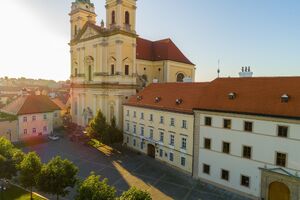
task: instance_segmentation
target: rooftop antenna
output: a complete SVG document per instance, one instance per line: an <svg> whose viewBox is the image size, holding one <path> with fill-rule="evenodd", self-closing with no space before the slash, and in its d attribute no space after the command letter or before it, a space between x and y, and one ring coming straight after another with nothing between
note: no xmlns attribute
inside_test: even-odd
<svg viewBox="0 0 300 200"><path fill-rule="evenodd" d="M218 61L218 69L217 71L218 75L218 79L220 76L220 58Z"/></svg>

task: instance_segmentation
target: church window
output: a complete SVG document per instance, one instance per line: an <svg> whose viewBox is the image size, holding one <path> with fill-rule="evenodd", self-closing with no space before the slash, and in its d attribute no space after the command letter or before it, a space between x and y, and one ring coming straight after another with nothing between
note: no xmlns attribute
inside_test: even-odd
<svg viewBox="0 0 300 200"><path fill-rule="evenodd" d="M112 11L112 24L115 24L116 23L115 18L115 11Z"/></svg>
<svg viewBox="0 0 300 200"><path fill-rule="evenodd" d="M130 15L128 11L126 11L125 14L125 24L128 24L126 25L130 24Z"/></svg>
<svg viewBox="0 0 300 200"><path fill-rule="evenodd" d="M129 65L125 65L125 75L129 75Z"/></svg>
<svg viewBox="0 0 300 200"><path fill-rule="evenodd" d="M113 63L111 66L111 75L114 75L115 73L115 67Z"/></svg>
<svg viewBox="0 0 300 200"><path fill-rule="evenodd" d="M76 78L78 75L78 70L79 69L75 68L75 73L74 74Z"/></svg>
<svg viewBox="0 0 300 200"><path fill-rule="evenodd" d="M91 81L92 81L92 67L93 66L89 65L88 72L88 80Z"/></svg>
<svg viewBox="0 0 300 200"><path fill-rule="evenodd" d="M177 75L177 82L183 82L184 77L185 78L184 74L180 73Z"/></svg>

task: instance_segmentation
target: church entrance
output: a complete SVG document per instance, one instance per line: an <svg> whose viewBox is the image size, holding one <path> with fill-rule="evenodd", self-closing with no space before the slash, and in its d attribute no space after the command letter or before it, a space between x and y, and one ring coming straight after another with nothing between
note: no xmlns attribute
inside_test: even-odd
<svg viewBox="0 0 300 200"><path fill-rule="evenodd" d="M278 182L274 182L269 185L269 200L290 200L290 193L289 189L285 184Z"/></svg>
<svg viewBox="0 0 300 200"><path fill-rule="evenodd" d="M155 158L155 146L151 144L148 144L147 155L150 157Z"/></svg>

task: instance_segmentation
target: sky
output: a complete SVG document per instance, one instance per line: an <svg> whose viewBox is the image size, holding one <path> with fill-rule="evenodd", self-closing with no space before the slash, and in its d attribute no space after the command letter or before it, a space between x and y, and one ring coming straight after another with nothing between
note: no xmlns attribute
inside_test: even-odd
<svg viewBox="0 0 300 200"><path fill-rule="evenodd" d="M153 40L171 38L183 52L197 66L196 81L209 81L217 78L218 60L220 60L221 77L236 77L242 66L250 66L255 76L300 76L300 0L294 0L155 0L137 0L137 32L141 37ZM67 80L70 75L70 57L68 44L70 37L69 13L72 0L7 0L0 3L2 8L0 14L2 28L0 34L0 76L38 78L61 80ZM98 16L97 23L100 24L101 19L105 19L105 0L92 0L96 7L96 11Z"/></svg>

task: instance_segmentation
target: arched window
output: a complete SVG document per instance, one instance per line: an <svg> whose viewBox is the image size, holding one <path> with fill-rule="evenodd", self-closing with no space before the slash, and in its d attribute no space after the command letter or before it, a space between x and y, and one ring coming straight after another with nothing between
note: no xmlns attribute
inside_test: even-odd
<svg viewBox="0 0 300 200"><path fill-rule="evenodd" d="M185 77L183 73L179 73L178 75L177 73L177 82L183 82L183 80Z"/></svg>
<svg viewBox="0 0 300 200"><path fill-rule="evenodd" d="M128 11L126 11L125 14L125 24L129 25L130 23L130 15Z"/></svg>
<svg viewBox="0 0 300 200"><path fill-rule="evenodd" d="M116 23L115 16L115 11L112 11L112 17L111 15L112 19L112 24L115 24Z"/></svg>
<svg viewBox="0 0 300 200"><path fill-rule="evenodd" d="M88 80L91 81L92 81L92 67L93 66L89 65L88 72Z"/></svg>
<svg viewBox="0 0 300 200"><path fill-rule="evenodd" d="M125 75L128 76L129 74L129 65L125 65Z"/></svg>
<svg viewBox="0 0 300 200"><path fill-rule="evenodd" d="M115 67L113 63L111 66L111 75L114 75L115 73Z"/></svg>

